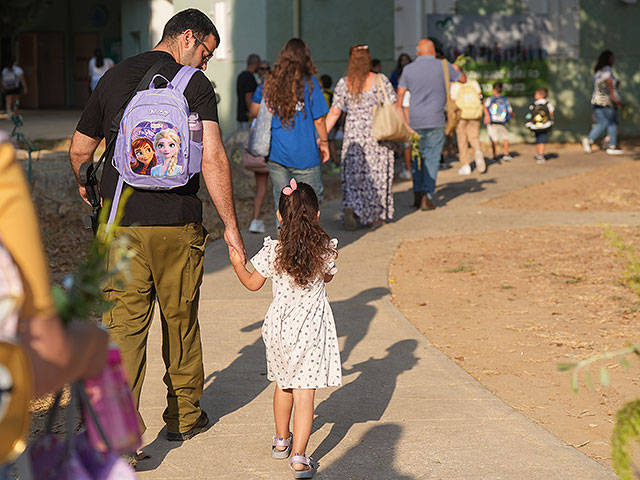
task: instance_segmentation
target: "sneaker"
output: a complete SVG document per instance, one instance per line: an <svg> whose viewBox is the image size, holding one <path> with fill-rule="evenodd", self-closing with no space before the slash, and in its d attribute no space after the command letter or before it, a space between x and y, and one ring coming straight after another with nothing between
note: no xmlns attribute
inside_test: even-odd
<svg viewBox="0 0 640 480"><path fill-rule="evenodd" d="M181 433L167 432L167 441L185 441L190 439L202 432L206 431L209 424L209 419L205 411L203 409L200 416L192 428L185 432Z"/></svg>
<svg viewBox="0 0 640 480"><path fill-rule="evenodd" d="M475 152L474 157L476 167L480 173L485 173L487 169L485 161L482 152L478 150L478 151Z"/></svg>
<svg viewBox="0 0 640 480"><path fill-rule="evenodd" d="M264 223L262 220L258 219L253 219L250 224L249 229L250 232L255 233L263 233L265 232L265 228Z"/></svg>
<svg viewBox="0 0 640 480"><path fill-rule="evenodd" d="M513 157L511 155L507 154L502 156L502 160L507 162L511 162L513 159Z"/></svg>
<svg viewBox="0 0 640 480"><path fill-rule="evenodd" d="M617 147L610 147L606 149L606 153L610 155L619 155L623 154L623 150Z"/></svg>
<svg viewBox="0 0 640 480"><path fill-rule="evenodd" d="M586 137L582 139L582 146L585 153L592 153L592 148L591 146L593 142L588 138L587 139Z"/></svg>
<svg viewBox="0 0 640 480"><path fill-rule="evenodd" d="M536 163L539 164L544 164L546 161L546 159L544 155L538 154L535 157Z"/></svg>
<svg viewBox="0 0 640 480"><path fill-rule="evenodd" d="M458 174L461 175L471 175L472 171L470 166L469 164L465 164L459 169L458 170Z"/></svg>
<svg viewBox="0 0 640 480"><path fill-rule="evenodd" d="M403 169L399 174L399 179L404 180L410 180L412 179L412 175L410 170L403 168Z"/></svg>

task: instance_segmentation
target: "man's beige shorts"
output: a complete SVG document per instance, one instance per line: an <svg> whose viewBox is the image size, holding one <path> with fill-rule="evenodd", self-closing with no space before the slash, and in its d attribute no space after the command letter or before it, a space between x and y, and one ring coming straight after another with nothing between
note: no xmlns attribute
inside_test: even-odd
<svg viewBox="0 0 640 480"><path fill-rule="evenodd" d="M501 124L488 124L487 127L488 134L492 142L503 142L504 140L508 140L508 131L505 125Z"/></svg>

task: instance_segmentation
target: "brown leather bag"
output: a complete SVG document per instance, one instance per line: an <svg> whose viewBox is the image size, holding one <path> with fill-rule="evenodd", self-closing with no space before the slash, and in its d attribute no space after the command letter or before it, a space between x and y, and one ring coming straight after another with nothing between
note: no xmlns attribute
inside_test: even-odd
<svg viewBox="0 0 640 480"><path fill-rule="evenodd" d="M450 89L451 87L448 67L448 63L446 59L442 59L446 97L446 118L445 135L449 135L454 132L461 118L461 110L451 98L450 95Z"/></svg>
<svg viewBox="0 0 640 480"><path fill-rule="evenodd" d="M372 126L374 138L379 141L388 140L386 141L407 142L410 140L410 134L394 105L390 101L387 91L382 81L381 75L378 73L376 80L376 87L378 100L378 104L373 108L373 121ZM381 91L383 91L384 101L381 96Z"/></svg>

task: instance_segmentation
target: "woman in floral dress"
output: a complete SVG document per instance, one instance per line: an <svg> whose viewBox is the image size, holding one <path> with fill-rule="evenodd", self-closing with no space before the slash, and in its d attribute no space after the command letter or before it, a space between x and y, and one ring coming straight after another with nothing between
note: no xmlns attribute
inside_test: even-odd
<svg viewBox="0 0 640 480"><path fill-rule="evenodd" d="M394 208L391 188L394 170L394 155L388 144L379 142L374 138L372 128L374 107L378 102L378 95L384 100L382 88L386 89L390 101L395 103L396 95L391 84L386 76L370 72L371 59L368 47L363 45L351 46L347 74L339 80L334 91L332 106L326 118L327 132L332 128L342 112L346 111L346 117L342 150L342 205L343 221L346 229L354 230L358 223L376 228L393 218Z"/></svg>

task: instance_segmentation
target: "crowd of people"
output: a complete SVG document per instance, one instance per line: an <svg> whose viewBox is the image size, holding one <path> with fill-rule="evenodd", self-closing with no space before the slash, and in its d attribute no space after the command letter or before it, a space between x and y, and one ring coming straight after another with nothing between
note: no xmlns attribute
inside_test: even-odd
<svg viewBox="0 0 640 480"><path fill-rule="evenodd" d="M458 107L460 118L455 127L460 154L460 175L470 175L472 160L481 174L487 167L477 136L484 120L496 155L499 145L504 149L503 160L510 160L507 123L514 113L497 81L489 98L483 99L479 84L466 76L462 67L438 57L432 40L422 39L417 45L415 60L403 53L390 79L381 73L366 44L351 46L346 73L331 91L331 78L317 79L318 71L306 42L294 37L285 43L272 67L257 55L251 55L237 81L237 128L251 132L251 118L271 114L269 151L262 171L255 170L257 190L251 232L265 232L259 214L270 177L280 237L265 237L263 248L251 259L253 271L246 270L247 257L234 206L230 166L221 138L214 88L204 73L221 39L209 16L192 8L176 14L167 23L157 47L113 65L97 50L92 66L101 77L90 85L93 92L73 135L69 158L77 180L80 196L89 204L88 186L81 173L104 137L113 160L106 160L100 183L101 202L109 203L120 198L124 175L145 177L124 205L116 236L126 236L135 253L128 275L111 279L104 288L105 299L113 305L101 318L111 340L119 346L137 410L146 371L147 339L155 304L159 304L167 402L163 417L168 441L185 441L208 429L210 421L200 402L205 381L198 315L199 297L207 233L202 224L202 203L198 196L201 175L222 220L230 261L240 282L250 290L257 290L271 277L274 297L261 331L266 348L268 378L276 384L273 398L275 434L271 440L272 458L288 460L294 478L311 478L319 465L306 453L314 416L315 389L341 385L341 365L335 324L324 286L337 272L337 239L331 239L318 222L323 195L322 164L333 160L342 177L341 213L345 229L355 229L360 224L375 229L394 218L394 150L389 142L377 140L373 128L376 106L384 100L393 104L406 130L414 135L418 151L405 166L413 181L416 207L425 210L436 208L434 196L448 122L444 109L449 97ZM63 329L54 311L32 206L9 144L0 144L0 204L0 260L15 265L18 275L0 275L0 292L24 291L9 314L0 318L0 340L20 336L32 363L35 395L57 389L70 380L95 376L105 362L107 339L105 332L86 322ZM597 122L583 143L585 150L607 129L609 150L617 150L617 82L612 72L613 54L604 52L596 68L593 103ZM151 80L159 95L182 95L189 109L178 121L161 108L151 108L133 129L125 129L128 107L135 93L147 88ZM175 175L155 176L134 168L139 162L134 145L145 143L151 155L156 148L154 127L168 133L179 169ZM538 144L536 162L544 163L544 149L554 112L546 89L539 88L527 118ZM340 159L331 147L338 124L343 132ZM184 183L161 183L168 177L180 177ZM145 420L137 413L142 432Z"/></svg>

